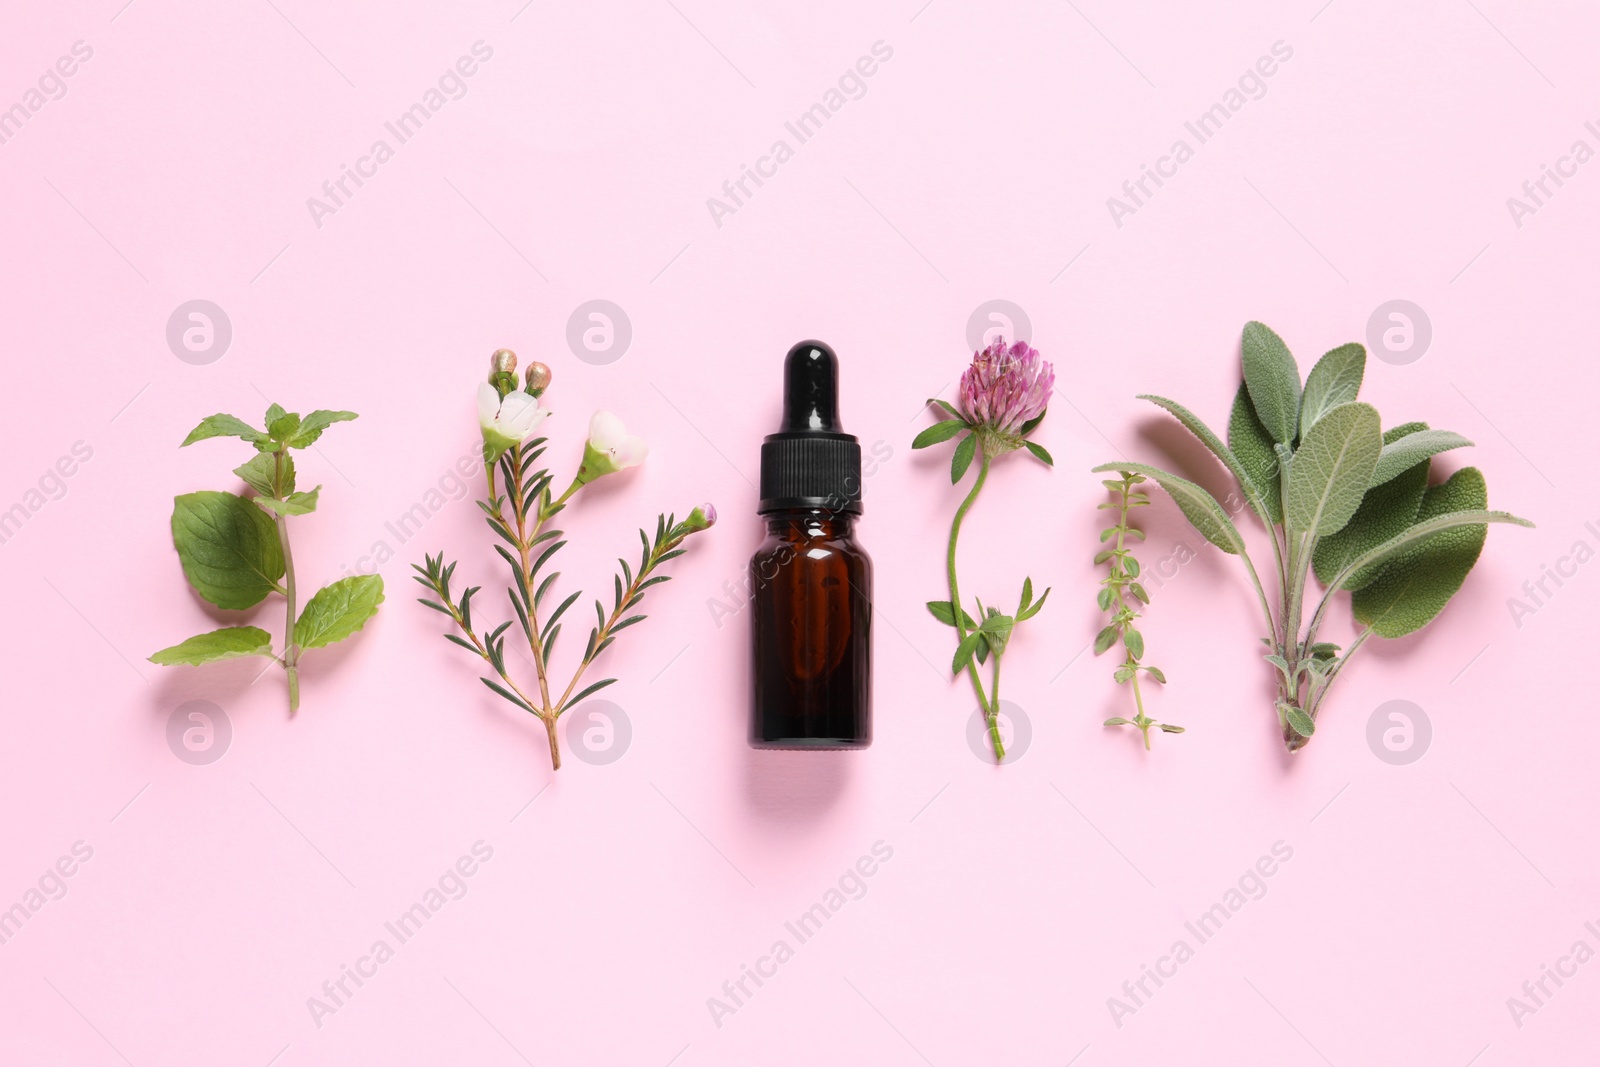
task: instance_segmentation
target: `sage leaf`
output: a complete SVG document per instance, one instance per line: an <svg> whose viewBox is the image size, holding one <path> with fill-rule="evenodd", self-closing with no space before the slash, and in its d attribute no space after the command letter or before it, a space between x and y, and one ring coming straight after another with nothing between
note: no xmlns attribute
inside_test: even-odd
<svg viewBox="0 0 1600 1067"><path fill-rule="evenodd" d="M288 439L287 444L292 448L306 448L315 442L326 428L337 422L352 421L359 417L356 413L348 411L335 411L319 409L311 412L298 422L298 427Z"/></svg>
<svg viewBox="0 0 1600 1067"><path fill-rule="evenodd" d="M977 444L977 435L974 433L967 436L959 443L952 456L951 479L953 484L958 483L965 473L974 458Z"/></svg>
<svg viewBox="0 0 1600 1067"><path fill-rule="evenodd" d="M1288 446L1296 439L1299 421L1301 388L1297 365L1292 355L1278 334L1260 322L1252 321L1244 326L1242 342L1242 361L1244 378L1254 410L1272 439Z"/></svg>
<svg viewBox="0 0 1600 1067"><path fill-rule="evenodd" d="M238 437L252 444L266 443L268 436L235 416L219 413L203 419L196 428L189 433L180 446L185 447L198 441L223 436Z"/></svg>
<svg viewBox="0 0 1600 1067"><path fill-rule="evenodd" d="M1228 446L1241 468L1249 478L1240 481L1248 497L1252 488L1260 501L1271 524L1281 524L1283 520L1279 461L1271 437L1257 415L1251 402L1247 386L1241 382L1235 397L1228 428Z"/></svg>
<svg viewBox="0 0 1600 1067"><path fill-rule="evenodd" d="M1472 442L1464 437L1450 431L1424 429L1418 432L1407 434L1385 444L1372 477L1372 485L1382 484L1418 463L1444 451L1471 446Z"/></svg>
<svg viewBox="0 0 1600 1067"><path fill-rule="evenodd" d="M1319 540L1314 550L1313 565L1317 578L1327 586L1344 566L1365 551L1402 532L1414 522L1426 491L1430 466L1429 460L1425 459L1400 474L1368 489L1355 513L1343 528ZM1369 567L1352 575L1343 587L1353 591L1368 583L1376 573L1376 568ZM1385 432L1385 444L1426 427L1423 423L1401 425Z"/></svg>
<svg viewBox="0 0 1600 1067"><path fill-rule="evenodd" d="M1154 481L1169 493L1198 532L1214 545L1231 554L1242 554L1245 549L1244 541L1220 504L1202 487L1178 476L1145 464L1119 462L1100 465L1091 469L1094 473L1125 470L1144 475ZM1138 576L1131 557L1127 561L1130 576Z"/></svg>
<svg viewBox="0 0 1600 1067"><path fill-rule="evenodd" d="M278 583L284 573L284 560L274 521L245 498L226 492L202 491L176 497L171 522L173 540L188 582L203 599L219 608L234 610L252 607L279 588Z"/></svg>
<svg viewBox="0 0 1600 1067"><path fill-rule="evenodd" d="M1379 413L1372 406L1354 401L1332 409L1307 431L1295 456L1290 472L1285 511L1290 531L1321 536L1341 529L1359 507L1383 447Z"/></svg>
<svg viewBox="0 0 1600 1067"><path fill-rule="evenodd" d="M911 445L912 449L921 449L948 440L967 428L967 424L964 420L957 418L942 421L927 427L917 434Z"/></svg>
<svg viewBox="0 0 1600 1067"><path fill-rule="evenodd" d="M1286 717L1289 725L1302 737L1309 737L1313 735L1315 729L1313 720L1300 708L1291 706L1285 709Z"/></svg>
<svg viewBox="0 0 1600 1067"><path fill-rule="evenodd" d="M1363 380L1366 357L1365 347L1355 342L1332 349L1322 356L1307 377L1299 417L1299 434L1303 438L1308 429L1335 407L1356 400Z"/></svg>
<svg viewBox="0 0 1600 1067"><path fill-rule="evenodd" d="M384 588L382 575L357 575L336 581L318 591L306 605L295 625L295 643L302 649L322 647L342 640L363 628L365 622L373 616L384 599Z"/></svg>
<svg viewBox="0 0 1600 1067"><path fill-rule="evenodd" d="M272 656L271 637L265 630L252 626L224 628L191 637L177 645L161 650L148 657L149 661L161 665L197 665L235 658L255 656Z"/></svg>
<svg viewBox="0 0 1600 1067"><path fill-rule="evenodd" d="M316 510L320 485L307 492L296 492L281 500L270 496L258 496L253 499L256 504L272 512L286 516L294 516L307 514Z"/></svg>
<svg viewBox="0 0 1600 1067"><path fill-rule="evenodd" d="M1229 448L1205 423L1182 405L1163 397L1142 393L1139 398L1150 401L1173 415L1218 458L1239 483L1248 502L1265 524L1274 522L1256 477L1249 472ZM1276 486L1276 457L1272 456L1269 481Z"/></svg>
<svg viewBox="0 0 1600 1067"><path fill-rule="evenodd" d="M1117 716L1106 719L1102 724L1106 726L1121 725L1133 725L1132 721L1124 717Z"/></svg>
<svg viewBox="0 0 1600 1067"><path fill-rule="evenodd" d="M1352 613L1381 637L1396 638L1415 632L1432 621L1461 586L1478 559L1486 539L1487 525L1458 526L1435 534L1409 548L1383 565L1371 582L1353 594ZM1458 470L1445 482L1427 489L1417 516L1419 522L1452 512L1487 509L1487 495L1484 477L1475 467Z"/></svg>
<svg viewBox="0 0 1600 1067"><path fill-rule="evenodd" d="M1464 510L1435 515L1431 518L1419 521L1398 535L1363 553L1344 567L1331 585L1340 585L1354 573L1364 567L1389 560L1403 550L1435 534L1458 527L1489 523L1506 523L1532 528L1534 523L1504 511L1490 510Z"/></svg>

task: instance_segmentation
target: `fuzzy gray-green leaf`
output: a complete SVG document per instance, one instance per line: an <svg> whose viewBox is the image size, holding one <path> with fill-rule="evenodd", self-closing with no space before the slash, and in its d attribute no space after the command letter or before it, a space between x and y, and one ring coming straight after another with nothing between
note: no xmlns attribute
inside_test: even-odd
<svg viewBox="0 0 1600 1067"><path fill-rule="evenodd" d="M1301 388L1297 365L1286 345L1276 333L1260 322L1251 321L1244 327L1242 341L1242 361L1244 378L1254 410L1268 433L1276 442L1288 445L1295 440L1299 422Z"/></svg>
<svg viewBox="0 0 1600 1067"><path fill-rule="evenodd" d="M1219 503L1201 486L1163 470L1143 464L1120 462L1093 467L1092 472L1132 471L1150 478L1168 492L1198 532L1214 545L1231 554L1240 554L1246 549L1243 539ZM1129 574L1136 577L1138 571L1129 565Z"/></svg>
<svg viewBox="0 0 1600 1067"><path fill-rule="evenodd" d="M276 589L285 569L278 535L272 519L248 500L227 492L203 491L177 496L171 521L172 535L187 580L203 599L221 609L242 609L254 606Z"/></svg>
<svg viewBox="0 0 1600 1067"><path fill-rule="evenodd" d="M1251 403L1247 385L1241 383L1235 397L1228 426L1228 446L1265 509L1268 520L1273 524L1281 524L1283 520L1279 463L1270 434L1262 424Z"/></svg>
<svg viewBox="0 0 1600 1067"><path fill-rule="evenodd" d="M1390 442L1386 441L1372 477L1372 485L1382 484L1422 461L1447 450L1471 446L1472 442L1464 437L1451 431L1422 429L1424 430L1404 435Z"/></svg>
<svg viewBox="0 0 1600 1067"><path fill-rule="evenodd" d="M1299 431L1301 436L1323 416L1337 406L1356 400L1363 380L1366 357L1365 347L1355 342L1334 348L1322 356L1307 377L1301 404Z"/></svg>
<svg viewBox="0 0 1600 1067"><path fill-rule="evenodd" d="M1370 584L1354 593L1351 609L1358 620L1369 625L1380 636L1393 639L1414 632L1429 623L1459 589L1481 553L1487 534L1487 525L1469 525L1442 531L1411 547L1382 566ZM1419 522L1452 512L1486 509L1487 501L1486 485L1482 473L1471 467L1457 471L1444 483L1428 488L1418 513Z"/></svg>
<svg viewBox="0 0 1600 1067"><path fill-rule="evenodd" d="M1292 462L1285 511L1291 532L1321 536L1340 530L1360 506L1383 446L1379 414L1372 406L1358 402L1343 404L1329 412L1308 430Z"/></svg>
<svg viewBox="0 0 1600 1067"><path fill-rule="evenodd" d="M1406 549L1435 534L1458 527L1492 523L1506 523L1530 528L1534 526L1532 522L1504 511L1492 510L1467 510L1439 514L1425 520L1420 519L1405 531L1367 551L1345 566L1332 584L1340 584L1360 569L1389 560Z"/></svg>
<svg viewBox="0 0 1600 1067"><path fill-rule="evenodd" d="M1425 459L1399 475L1368 489L1355 513L1343 528L1319 540L1314 551L1313 564L1317 578L1326 586L1345 565L1365 551L1402 532L1414 522L1427 488L1430 462ZM1426 428L1423 423L1401 425L1385 432L1385 444ZM1354 590L1368 583L1376 572L1376 568L1365 568L1346 580L1344 588Z"/></svg>
<svg viewBox="0 0 1600 1067"><path fill-rule="evenodd" d="M1148 400L1172 414L1218 458L1240 484L1242 492L1265 524L1274 521L1256 477L1249 472L1229 448L1205 423L1185 407L1167 398L1142 393L1139 398ZM1273 456L1270 481L1276 486L1276 460Z"/></svg>

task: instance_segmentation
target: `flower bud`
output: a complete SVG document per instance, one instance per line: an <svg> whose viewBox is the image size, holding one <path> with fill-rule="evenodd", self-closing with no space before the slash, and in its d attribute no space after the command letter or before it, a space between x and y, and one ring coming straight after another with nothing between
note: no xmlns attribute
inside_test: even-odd
<svg viewBox="0 0 1600 1067"><path fill-rule="evenodd" d="M515 353L508 349L498 349L491 355L491 370L487 380L497 391L503 397L517 388L516 372L517 358Z"/></svg>
<svg viewBox="0 0 1600 1067"><path fill-rule="evenodd" d="M527 366L525 373L526 393L538 399L550 385L552 378L552 370L543 362L533 361Z"/></svg>
<svg viewBox="0 0 1600 1067"><path fill-rule="evenodd" d="M707 529L714 525L717 519L717 513L715 507L710 503L703 503L692 510L685 520L685 525L694 532Z"/></svg>

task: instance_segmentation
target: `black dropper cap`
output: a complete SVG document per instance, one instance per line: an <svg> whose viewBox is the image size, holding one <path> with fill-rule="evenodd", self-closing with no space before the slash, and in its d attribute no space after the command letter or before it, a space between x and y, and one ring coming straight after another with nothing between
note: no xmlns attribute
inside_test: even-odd
<svg viewBox="0 0 1600 1067"><path fill-rule="evenodd" d="M780 431L766 437L761 452L760 513L791 509L823 509L853 514L861 513L861 471L860 448L857 438L841 431L838 415L838 360L831 347L819 341L809 340L795 345L787 354L784 371L784 415Z"/></svg>

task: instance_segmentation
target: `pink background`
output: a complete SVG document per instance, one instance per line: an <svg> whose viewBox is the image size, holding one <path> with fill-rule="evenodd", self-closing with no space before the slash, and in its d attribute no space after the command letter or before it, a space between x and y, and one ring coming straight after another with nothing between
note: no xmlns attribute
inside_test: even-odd
<svg viewBox="0 0 1600 1067"><path fill-rule="evenodd" d="M0 908L18 903L78 841L93 854L0 950L0 1061L33 1064L577 1063L1577 1064L1593 1055L1600 963L1587 963L1518 1027L1505 1002L1600 927L1600 863L1592 842L1597 730L1584 688L1599 571L1586 563L1518 626L1506 602L1581 541L1600 548L1591 455L1597 166L1583 167L1519 228L1505 202L1600 119L1592 14L1501 0L1192 5L904 3L360 4L71 1L16 13L0 41L0 108L19 101L81 39L94 53L0 150L8 381L0 505L30 512L0 549L9 603ZM1369 362L1365 394L1392 422L1421 418L1478 442L1438 466L1480 465L1496 505L1533 518L1536 531L1496 528L1463 594L1423 634L1362 653L1300 756L1281 751L1248 586L1163 500L1148 513L1147 568L1189 545L1196 555L1153 592L1148 657L1172 678L1151 712L1190 728L1147 753L1099 720L1128 710L1109 663L1082 652L1094 631L1096 462L1133 455L1223 481L1136 392L1162 391L1223 426L1245 320L1272 323L1308 366L1396 297L1426 310L1434 342L1417 363ZM604 590L637 525L710 498L723 514L646 603L653 617L607 653L634 736L620 760L551 772L540 727L493 696L413 597L408 565L444 547L500 618L502 577L473 504L449 500L403 545L387 530L475 445L472 390L499 345L552 364L556 470L571 471L589 412L606 405L653 445L647 466L583 495L566 519L565 589ZM746 616L715 619L761 533L754 513L758 439L775 425L782 352L811 335L839 350L848 428L890 454L869 480L862 536L877 561L876 745L855 756L755 754L745 746ZM301 580L319 586L387 547L388 604L357 639L307 658L303 711L288 718L281 674L242 663L164 670L143 657L215 623L184 585L166 528L174 493L232 486L239 442L175 447L198 418L220 409L256 420L268 401L359 410L301 461L302 484L326 486L320 511L294 524ZM973 309L998 297L1025 308L1060 391L1040 434L1058 465L1004 460L964 537L965 591L1010 601L1026 574L1056 590L1008 655L1005 693L1031 720L1032 747L999 770L968 749L972 694L947 676L953 636L921 607L941 592L949 452L911 453L925 395L951 395ZM451 100L320 228L305 206L480 39L494 52ZM1105 204L1281 40L1293 56L1139 211L1115 225ZM307 1005L480 840L494 851L466 887L319 1027ZM893 56L720 227L705 205L880 40ZM581 363L566 346L567 316L596 297L626 309L633 343L610 365ZM1425 709L1434 739L1420 762L1391 767L1367 746L1367 717L1394 698ZM196 297L222 306L234 332L222 359L191 366L167 347L168 315ZM191 698L214 701L232 724L231 748L204 767L174 757L166 723ZM1206 945L1185 930L1280 841L1293 855ZM881 840L893 855L805 945L785 930ZM1182 938L1196 954L1118 1026L1106 1002ZM718 1026L706 1004L782 938L796 954ZM60 483L44 475L79 442L93 454Z"/></svg>

